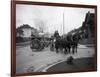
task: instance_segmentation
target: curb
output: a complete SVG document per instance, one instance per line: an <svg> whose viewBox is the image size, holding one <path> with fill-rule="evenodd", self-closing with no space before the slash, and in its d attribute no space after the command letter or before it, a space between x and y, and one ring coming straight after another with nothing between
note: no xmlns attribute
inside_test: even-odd
<svg viewBox="0 0 100 77"><path fill-rule="evenodd" d="M47 68L48 69L53 66L62 62L66 61L67 60L64 60L57 62L48 66L41 71L42 72L47 72Z"/></svg>

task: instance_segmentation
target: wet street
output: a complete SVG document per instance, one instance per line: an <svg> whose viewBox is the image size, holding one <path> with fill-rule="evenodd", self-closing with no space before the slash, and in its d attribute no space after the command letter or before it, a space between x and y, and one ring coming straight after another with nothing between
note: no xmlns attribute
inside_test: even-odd
<svg viewBox="0 0 100 77"><path fill-rule="evenodd" d="M39 72L48 66L55 63L65 60L71 55L73 54L66 54L66 55L61 52L57 54L55 51L50 51L50 48L48 47L44 49L41 51L39 51L33 50L33 53L32 50L31 51L30 46L28 45L26 46L16 46L16 72L19 73L34 72ZM84 45L78 45L78 52L72 56L75 58L88 57L90 57L94 55L94 48L92 47L87 47Z"/></svg>

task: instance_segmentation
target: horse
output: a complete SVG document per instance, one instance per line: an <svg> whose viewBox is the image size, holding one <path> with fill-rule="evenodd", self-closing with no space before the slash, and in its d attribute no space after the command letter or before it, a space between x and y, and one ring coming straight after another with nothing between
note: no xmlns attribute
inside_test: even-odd
<svg viewBox="0 0 100 77"><path fill-rule="evenodd" d="M64 50L65 55L66 53L70 53L70 42L65 38L61 38L60 36L56 38L55 45L56 53L60 52L57 50L59 49L63 51Z"/></svg>
<svg viewBox="0 0 100 77"><path fill-rule="evenodd" d="M73 55L75 53L77 53L77 49L80 38L81 39L79 34L76 34L72 35L72 40L71 45Z"/></svg>
<svg viewBox="0 0 100 77"><path fill-rule="evenodd" d="M59 50L63 51L64 49L64 54L73 53L73 54L76 53L77 53L77 49L78 43L80 39L80 35L78 34L73 34L75 35L70 34L68 35L65 36L67 37L63 37L59 36L55 37L54 38L52 41L52 48L54 48L56 49L56 53L60 52L59 51ZM72 48L72 52L71 51ZM53 50L54 50L55 49L53 49Z"/></svg>

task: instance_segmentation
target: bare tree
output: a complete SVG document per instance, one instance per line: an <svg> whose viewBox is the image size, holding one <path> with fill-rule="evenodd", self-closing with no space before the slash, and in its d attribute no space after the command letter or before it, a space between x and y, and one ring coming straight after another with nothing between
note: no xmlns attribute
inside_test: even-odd
<svg viewBox="0 0 100 77"><path fill-rule="evenodd" d="M34 19L35 24L36 26L39 30L39 31L43 33L46 28L46 24L45 21L44 21L40 19Z"/></svg>

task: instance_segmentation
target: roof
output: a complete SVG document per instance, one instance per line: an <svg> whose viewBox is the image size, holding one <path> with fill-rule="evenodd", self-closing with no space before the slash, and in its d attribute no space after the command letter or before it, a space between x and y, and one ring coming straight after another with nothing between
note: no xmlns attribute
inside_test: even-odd
<svg viewBox="0 0 100 77"><path fill-rule="evenodd" d="M32 29L36 31L38 30L34 28L27 24L24 24L17 28L18 29Z"/></svg>
<svg viewBox="0 0 100 77"><path fill-rule="evenodd" d="M18 29L28 28L32 29L32 27L31 26L27 24L24 24L22 25L16 29L20 28Z"/></svg>

